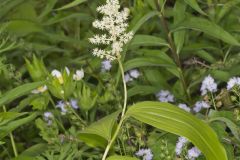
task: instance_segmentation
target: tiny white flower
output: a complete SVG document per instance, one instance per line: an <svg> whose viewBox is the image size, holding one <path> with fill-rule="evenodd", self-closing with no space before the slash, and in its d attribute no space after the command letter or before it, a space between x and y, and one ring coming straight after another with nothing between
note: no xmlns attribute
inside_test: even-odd
<svg viewBox="0 0 240 160"><path fill-rule="evenodd" d="M128 73L127 72L124 76L125 82L127 83L133 81L133 77L132 79Z"/></svg>
<svg viewBox="0 0 240 160"><path fill-rule="evenodd" d="M41 86L36 89L32 90L32 93L35 94L43 93L44 92L48 90L46 89L48 89L46 85L42 86Z"/></svg>
<svg viewBox="0 0 240 160"><path fill-rule="evenodd" d="M185 137L180 137L179 136L178 141L176 145L176 148L175 149L176 155L180 155L182 152L183 148L188 141Z"/></svg>
<svg viewBox="0 0 240 160"><path fill-rule="evenodd" d="M162 90L156 94L156 96L160 102L174 102L174 96L167 90Z"/></svg>
<svg viewBox="0 0 240 160"><path fill-rule="evenodd" d="M63 77L61 72L55 69L51 72L51 74L52 76L58 79L59 83L62 84L63 84Z"/></svg>
<svg viewBox="0 0 240 160"><path fill-rule="evenodd" d="M120 52L122 52L124 44L128 43L132 38L133 36L133 32L127 32L128 25L126 22L128 18L129 14L129 9L125 8L121 11L119 11L121 7L118 0L107 0L105 5L97 7L97 12L98 12L104 15L103 16L101 20L95 20L93 23L93 27L97 28L103 31L107 31L107 34L98 35L94 35L91 39L90 37L89 40L92 44L101 45L107 45L111 46L109 50L107 46L104 50L102 49L95 48L93 51L93 55L103 59L103 58L111 61L116 59L116 58L120 56Z"/></svg>
<svg viewBox="0 0 240 160"><path fill-rule="evenodd" d="M101 62L102 66L101 67L101 71L103 72L108 71L112 68L111 61L107 60L105 60Z"/></svg>
<svg viewBox="0 0 240 160"><path fill-rule="evenodd" d="M209 74L207 77L205 77L202 83L201 88L200 90L202 95L204 95L208 93L209 92L213 93L217 91L217 85L214 80Z"/></svg>
<svg viewBox="0 0 240 160"><path fill-rule="evenodd" d="M68 67L65 67L66 72L69 76L70 75L70 71Z"/></svg>
<svg viewBox="0 0 240 160"><path fill-rule="evenodd" d="M144 160L152 160L153 159L153 155L150 149L141 149L135 153L136 156L144 158L142 159Z"/></svg>
<svg viewBox="0 0 240 160"><path fill-rule="evenodd" d="M129 71L129 75L133 78L135 78L135 79L139 77L140 75L139 71L136 69L131 70Z"/></svg>
<svg viewBox="0 0 240 160"><path fill-rule="evenodd" d="M185 104L180 103L178 106L180 108L188 112L190 112L191 109Z"/></svg>
<svg viewBox="0 0 240 160"><path fill-rule="evenodd" d="M191 148L189 151L188 149L188 153L187 157L191 160L195 160L196 158L200 156L201 152L197 147L195 147Z"/></svg>
<svg viewBox="0 0 240 160"><path fill-rule="evenodd" d="M240 86L240 77L232 77L234 78L230 78L227 84L227 90L231 90L234 86Z"/></svg>
<svg viewBox="0 0 240 160"><path fill-rule="evenodd" d="M77 70L75 74L73 75L73 79L77 81L81 81L79 80L83 79L84 75L84 71L82 68L81 70Z"/></svg>
<svg viewBox="0 0 240 160"><path fill-rule="evenodd" d="M210 106L207 102L203 101L197 101L195 104L195 105L193 109L196 113L197 113L203 108L207 109L211 107Z"/></svg>

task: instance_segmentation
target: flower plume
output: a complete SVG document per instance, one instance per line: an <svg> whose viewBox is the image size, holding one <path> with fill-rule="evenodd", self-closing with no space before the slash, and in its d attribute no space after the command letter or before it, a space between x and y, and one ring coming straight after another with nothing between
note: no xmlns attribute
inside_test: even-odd
<svg viewBox="0 0 240 160"><path fill-rule="evenodd" d="M93 23L93 27L107 32L106 34L98 35L99 34L94 35L91 39L90 37L89 40L92 44L99 45L109 45L110 47L111 48L106 47L105 49L95 48L93 51L93 55L98 57L112 61L119 57L121 52L122 52L124 44L128 43L132 38L133 36L133 32L127 32L128 23L126 22L128 18L129 14L129 10L128 8L124 8L124 9L120 11L120 5L118 0L107 0L105 5L97 7L97 12L98 12L104 15L103 16L101 20L95 20Z"/></svg>

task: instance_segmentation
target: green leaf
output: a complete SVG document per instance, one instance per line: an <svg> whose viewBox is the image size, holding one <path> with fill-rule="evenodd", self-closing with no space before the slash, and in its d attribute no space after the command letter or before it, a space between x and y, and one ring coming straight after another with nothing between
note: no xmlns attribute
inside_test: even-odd
<svg viewBox="0 0 240 160"><path fill-rule="evenodd" d="M137 158L128 156L119 156L115 155L115 156L108 157L107 160L139 160Z"/></svg>
<svg viewBox="0 0 240 160"><path fill-rule="evenodd" d="M201 18L194 17L191 17L187 18L182 22L178 23L180 24L175 25L174 31L176 31L180 29L189 29L198 30L204 33L221 40L232 45L239 45L239 43L231 34L226 31L221 27L214 23L208 20Z"/></svg>
<svg viewBox="0 0 240 160"><path fill-rule="evenodd" d="M168 43L163 39L159 37L148 35L135 35L130 44L131 47L142 46L165 46L169 47Z"/></svg>
<svg viewBox="0 0 240 160"><path fill-rule="evenodd" d="M128 90L128 97L131 97L137 95L146 95L150 94L155 93L159 90L159 88L155 86L147 86L141 85L137 85Z"/></svg>
<svg viewBox="0 0 240 160"><path fill-rule="evenodd" d="M35 83L30 83L22 85L11 90L5 93L0 99L0 107L1 107L6 104L16 99L17 98L18 98L29 93L36 88L44 84L46 82L33 82Z"/></svg>
<svg viewBox="0 0 240 160"><path fill-rule="evenodd" d="M202 10L198 4L196 0L184 0L185 2L186 3L190 6L195 10L201 14L205 15L207 14L203 11Z"/></svg>
<svg viewBox="0 0 240 160"><path fill-rule="evenodd" d="M23 36L27 35L31 33L42 32L43 30L43 29L40 24L35 23L30 21L24 20L14 20L10 21L6 23L7 25L7 29L10 33L15 34L19 36Z"/></svg>
<svg viewBox="0 0 240 160"><path fill-rule="evenodd" d="M211 122L216 121L220 121L225 123L231 131L235 138L240 142L240 130L239 128L235 123L228 119L224 117L216 117L214 118L210 118L209 121Z"/></svg>
<svg viewBox="0 0 240 160"><path fill-rule="evenodd" d="M34 113L30 115L29 116L18 120L12 121L8 123L4 126L1 126L0 131L0 139L1 139L6 136L11 132L17 128L27 123L31 122L36 118L38 114L36 113Z"/></svg>
<svg viewBox="0 0 240 160"><path fill-rule="evenodd" d="M39 143L39 144L34 145L22 152L21 155L22 156L36 157L37 156L44 152L44 151L48 149L48 145L43 143Z"/></svg>
<svg viewBox="0 0 240 160"><path fill-rule="evenodd" d="M62 10L63 10L74 7L82 3L88 1L86 0L76 0L72 2L57 9L56 8L57 11Z"/></svg>
<svg viewBox="0 0 240 160"><path fill-rule="evenodd" d="M98 147L105 148L107 145L107 140L102 137L95 134L89 134L83 133L79 133L78 135L78 139L86 143L88 146L93 147Z"/></svg>
<svg viewBox="0 0 240 160"><path fill-rule="evenodd" d="M183 19L184 21L185 16L186 4L181 1L177 0L179 1L176 1L174 8L174 24L176 24L182 21ZM186 31L176 31L178 32L174 32L174 40L176 47L177 54L179 54L184 44L185 39Z"/></svg>
<svg viewBox="0 0 240 160"><path fill-rule="evenodd" d="M4 125L9 122L17 118L26 114L28 113L24 113L10 112L1 112L0 115L0 126L3 125Z"/></svg>
<svg viewBox="0 0 240 160"><path fill-rule="evenodd" d="M95 134L104 138L107 140L110 140L112 135L112 130L115 123L120 112L121 111L119 111L112 113L112 114L105 117L96 122L92 123L91 125L81 132L82 133L91 134Z"/></svg>
<svg viewBox="0 0 240 160"><path fill-rule="evenodd" d="M227 13L231 11L231 9L237 5L238 5L239 2L240 4L240 0L233 0L226 2L223 6L222 4L222 8L217 16L217 22L219 22Z"/></svg>
<svg viewBox="0 0 240 160"><path fill-rule="evenodd" d="M172 61L170 61L164 57L147 56L141 56L143 57L138 57L127 61L126 63L125 61L124 67L125 71L127 71L131 69L140 67L149 66L159 66L163 67L176 68L175 64L172 63Z"/></svg>
<svg viewBox="0 0 240 160"><path fill-rule="evenodd" d="M140 29L141 26L146 22L153 17L158 15L160 13L156 11L151 11L153 12L150 12L143 16L142 18L137 21L137 23L131 24L129 28L131 28L129 29L135 33L136 33L138 29Z"/></svg>
<svg viewBox="0 0 240 160"><path fill-rule="evenodd" d="M112 132L114 127L116 123L117 118L120 112L120 109L119 111L112 113L112 114L105 117L96 122L93 123L88 127L80 133L78 134L78 138L82 141L83 141L88 145L92 147L100 147L105 148L107 144L108 140L110 140L112 136Z"/></svg>
<svg viewBox="0 0 240 160"><path fill-rule="evenodd" d="M212 160L227 160L226 152L224 148L221 143L220 143L216 134L207 124L200 120L195 117L189 113L171 104L167 103L155 102L148 101L144 102L138 103L130 107L126 114L127 117L132 117L142 122L146 123L155 127L171 133L186 137L188 139L196 146L200 149L207 159Z"/></svg>

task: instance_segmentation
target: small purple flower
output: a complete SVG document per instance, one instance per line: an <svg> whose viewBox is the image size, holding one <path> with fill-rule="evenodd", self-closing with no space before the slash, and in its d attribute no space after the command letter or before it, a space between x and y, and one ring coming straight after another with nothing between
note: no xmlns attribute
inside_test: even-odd
<svg viewBox="0 0 240 160"><path fill-rule="evenodd" d="M136 69L131 70L129 71L129 75L133 78L137 79L140 75L139 71Z"/></svg>
<svg viewBox="0 0 240 160"><path fill-rule="evenodd" d="M53 114L50 112L44 112L43 118L48 124L49 125L53 124L52 123Z"/></svg>
<svg viewBox="0 0 240 160"><path fill-rule="evenodd" d="M105 60L101 62L102 66L101 67L101 71L103 72L108 71L112 68L111 61L107 60Z"/></svg>
<svg viewBox="0 0 240 160"><path fill-rule="evenodd" d="M61 109L61 112L63 115L67 113L66 104L65 105L64 101L58 101L56 107Z"/></svg>
<svg viewBox="0 0 240 160"><path fill-rule="evenodd" d="M200 90L202 95L205 95L209 92L213 93L217 91L217 84L216 84L214 79L209 75L206 77L205 77L202 83Z"/></svg>
<svg viewBox="0 0 240 160"><path fill-rule="evenodd" d="M198 157L200 156L201 152L197 147L194 147L189 150L188 151L188 155L187 155L190 160L194 160Z"/></svg>
<svg viewBox="0 0 240 160"><path fill-rule="evenodd" d="M194 109L193 107L194 112L198 113L202 108L208 109L209 107L210 109L210 105L206 102L204 101L197 101L195 104Z"/></svg>
<svg viewBox="0 0 240 160"><path fill-rule="evenodd" d="M78 103L79 102L75 99L71 99L70 102L71 107L75 109L78 109L79 108Z"/></svg>
<svg viewBox="0 0 240 160"><path fill-rule="evenodd" d="M164 102L174 102L174 96L167 90L162 90L156 94L156 98L157 97L159 101Z"/></svg>
<svg viewBox="0 0 240 160"><path fill-rule="evenodd" d="M176 145L176 148L175 149L176 155L180 155L182 152L182 150L185 145L188 141L185 137L180 137L179 136L178 141Z"/></svg>
<svg viewBox="0 0 240 160"><path fill-rule="evenodd" d="M141 149L134 154L139 157L143 157L143 160L152 160L153 156L153 155L150 149Z"/></svg>
<svg viewBox="0 0 240 160"><path fill-rule="evenodd" d="M180 108L188 112L190 112L191 109L185 104L180 103L178 106Z"/></svg>

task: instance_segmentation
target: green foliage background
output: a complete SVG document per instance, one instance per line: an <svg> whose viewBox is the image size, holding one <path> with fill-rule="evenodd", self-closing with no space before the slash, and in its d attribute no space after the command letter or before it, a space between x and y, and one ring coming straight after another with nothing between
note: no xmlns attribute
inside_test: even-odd
<svg viewBox="0 0 240 160"><path fill-rule="evenodd" d="M89 125L107 115L119 109L123 99L122 94L120 74L117 63L113 62L113 69L108 73L101 73L101 60L92 56L93 45L87 40L97 31L92 28L92 21L100 16L96 12L96 7L105 3L104 0L14 0L0 0L0 90L2 95L0 99L0 106L4 106L15 115L4 115L9 118L0 117L0 143L5 142L0 149L0 158L7 159L13 156L10 139L7 135L14 130L15 139L19 142L17 146L20 153L19 159L25 159L39 156L38 159L73 159L77 157L81 159L99 159L102 149L95 146L105 146L114 129L115 120L110 124L102 124L108 126L107 135L98 135L98 139L91 141L91 136L96 136L92 130L84 132L94 134L86 137L83 132L79 133L79 124L74 124L74 119L69 120L61 119L61 123L66 124L68 130L60 129L59 124L48 133L44 132L45 125L38 119L35 124L33 120L40 117L43 111L50 107L50 103L39 104L45 98L33 101L36 97L28 96L31 90L45 83L40 79L32 79L26 67L26 59L31 59L35 55L38 59L42 59L48 71L55 69L62 69L66 66L76 69L84 68L86 89L93 94L87 98L91 99L99 95L96 105L89 112L86 117L82 110L81 113ZM220 86L225 86L229 78L240 75L239 69L240 65L240 0L235 0L120 0L121 6L130 8L129 30L133 31L135 35L131 42L125 47L122 56L125 71L138 68L142 74L139 80L132 82L128 85L128 105L143 101L155 100L154 94L162 89L168 89L173 93L178 101L193 106L196 101L200 99L199 86L205 76L211 74L218 82ZM206 123L214 129L227 152L228 159L240 159L239 144L239 123L234 116L237 108L239 112L239 103L233 105L228 94L221 97L222 105L217 113L212 110L209 114L209 119ZM49 140L52 133L70 138L69 143L52 146L44 142ZM170 138L159 133L166 133L155 129L145 129L150 132L149 140L155 136L161 139L167 138L169 142L176 141L176 137L171 134ZM148 119L133 113L133 117L160 129L167 130L155 124ZM168 128L167 132L179 133ZM36 126L41 130L41 139ZM97 148L88 147L83 141L89 145ZM202 114L197 118L204 119ZM26 128L32 128L26 133ZM153 142L147 146L154 146ZM16 89L19 85L23 87Z"/></svg>

